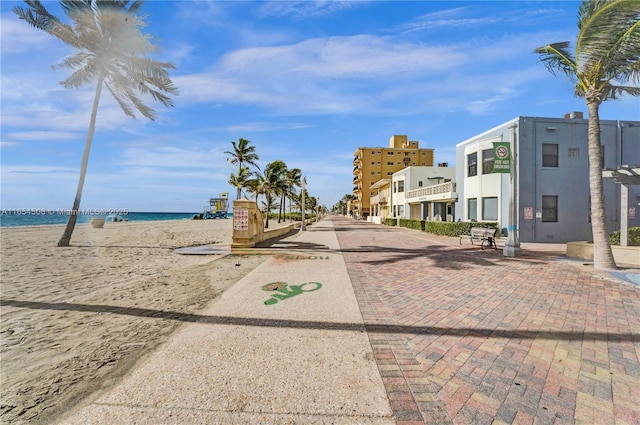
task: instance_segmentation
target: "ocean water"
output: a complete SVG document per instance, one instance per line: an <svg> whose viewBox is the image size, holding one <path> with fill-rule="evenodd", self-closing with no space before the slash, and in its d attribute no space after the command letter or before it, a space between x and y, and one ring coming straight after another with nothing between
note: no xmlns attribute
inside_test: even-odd
<svg viewBox="0 0 640 425"><path fill-rule="evenodd" d="M0 227L32 226L43 225L53 225L66 224L70 215L64 211L25 209L9 210L4 209L0 215ZM198 213L194 212L122 212L119 216L128 221L147 221L170 220L189 220ZM77 223L89 223L92 218L104 218L109 214L102 214L102 211L79 212ZM227 216L231 217L233 213L228 213Z"/></svg>

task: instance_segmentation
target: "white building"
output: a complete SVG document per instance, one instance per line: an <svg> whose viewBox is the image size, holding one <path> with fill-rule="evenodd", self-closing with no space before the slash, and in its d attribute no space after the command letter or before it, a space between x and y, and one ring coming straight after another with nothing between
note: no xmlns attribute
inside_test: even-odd
<svg viewBox="0 0 640 425"><path fill-rule="evenodd" d="M456 169L443 163L437 167L417 166L408 167L393 174L391 179L390 186L391 195L390 200L390 212L392 217L419 220L429 220L454 221L454 206L457 198L455 178L456 174Z"/></svg>
<svg viewBox="0 0 640 425"><path fill-rule="evenodd" d="M510 174L494 172L493 142L508 142L515 137L517 184L516 193L517 201L519 240L523 242L561 242L591 240L590 207L590 193L588 169L588 120L582 118L582 113L572 113L563 118L518 117L456 145L458 199L455 208L457 217L465 221L497 221L502 229L509 226ZM629 165L632 170L640 167L640 121L623 121L601 120L601 141L603 148L603 169L616 170ZM640 226L640 186L623 186L610 178L604 178L604 189L607 226L610 233L620 229L621 216L630 226ZM620 205L626 196L629 205ZM515 127L513 137L511 127Z"/></svg>

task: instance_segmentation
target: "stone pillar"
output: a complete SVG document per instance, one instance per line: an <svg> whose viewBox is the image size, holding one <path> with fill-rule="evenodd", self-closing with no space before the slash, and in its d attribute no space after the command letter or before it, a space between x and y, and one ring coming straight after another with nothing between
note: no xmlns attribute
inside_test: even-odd
<svg viewBox="0 0 640 425"><path fill-rule="evenodd" d="M254 247L256 243L262 241L264 232L264 224L260 210L255 202L244 198L234 201L233 209L233 239L232 248L245 248Z"/></svg>

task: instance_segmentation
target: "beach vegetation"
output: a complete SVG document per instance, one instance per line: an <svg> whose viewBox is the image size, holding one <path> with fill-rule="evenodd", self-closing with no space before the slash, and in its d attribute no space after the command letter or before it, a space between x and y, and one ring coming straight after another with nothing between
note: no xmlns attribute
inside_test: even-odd
<svg viewBox="0 0 640 425"><path fill-rule="evenodd" d="M282 195L282 202L286 213L286 199L289 198L289 217L291 221L291 217L293 202L293 196L295 195L297 187L301 187L302 171L298 168L287 168L284 174L284 185Z"/></svg>
<svg viewBox="0 0 640 425"><path fill-rule="evenodd" d="M67 68L73 70L72 74L60 83L67 89L76 89L91 83L96 85L88 131L85 142L77 188L72 211L79 211L91 146L94 134L99 103L103 87L108 90L126 115L135 119L134 109L150 120L155 120L155 111L144 103L144 98L150 98L168 107L174 106L170 95L177 95L178 91L169 76L168 70L176 68L171 63L156 61L149 56L158 49L150 35L142 32L146 25L146 16L139 14L142 1L114 1L66 0L58 2L71 23L65 23L47 10L43 3L37 0L25 0L27 7L16 6L12 9L16 15L34 28L44 31L75 49L75 53L63 59L52 68ZM79 214L69 214L69 218L62 236L58 242L58 246L68 246Z"/></svg>
<svg viewBox="0 0 640 425"><path fill-rule="evenodd" d="M248 183L252 175L248 167L243 167L238 170L238 175L231 173L228 183L237 189L237 199L240 199L242 195L242 190L247 187L248 187Z"/></svg>
<svg viewBox="0 0 640 425"><path fill-rule="evenodd" d="M259 166L255 163L259 160L259 157L254 146L251 145L251 141L243 138L239 138L237 143L234 141L231 142L233 150L229 151L224 151L225 154L229 155L227 159L232 165L238 165L238 175L231 174L229 183L237 189L237 199L240 199L242 194L242 190L249 185L249 177L243 174L243 168L249 169L245 165L250 165L260 170ZM231 183L232 179L237 184Z"/></svg>
<svg viewBox="0 0 640 425"><path fill-rule="evenodd" d="M258 195L263 195L265 199L265 206L266 210L265 219L265 228L269 228L269 216L275 202L279 197L279 191L282 186L283 174L286 169L286 164L280 160L275 160L274 162L268 163L262 173L255 173L256 181L255 187Z"/></svg>
<svg viewBox="0 0 640 425"><path fill-rule="evenodd" d="M607 231L604 199L602 169L602 152L600 136L599 108L602 102L615 99L624 94L634 96L640 95L640 7L640 0L586 0L581 3L578 13L578 35L572 49L570 42L557 42L535 49L541 60L553 75L563 73L573 83L574 95L584 99L589 113L588 120L588 149L591 221L594 244L594 267L600 269L615 269L616 265Z"/></svg>

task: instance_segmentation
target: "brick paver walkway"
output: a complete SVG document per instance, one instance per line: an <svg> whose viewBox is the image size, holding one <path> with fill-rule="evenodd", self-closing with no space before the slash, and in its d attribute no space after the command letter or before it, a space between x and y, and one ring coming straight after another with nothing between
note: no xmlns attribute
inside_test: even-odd
<svg viewBox="0 0 640 425"><path fill-rule="evenodd" d="M556 253L525 250L520 258L505 258L500 250L483 250L467 243L460 246L457 239L438 237L422 232L377 225L345 218L333 218L335 229L366 325L370 341L398 424L640 424L640 287L614 278L609 273L596 271L591 266L564 259Z"/></svg>

